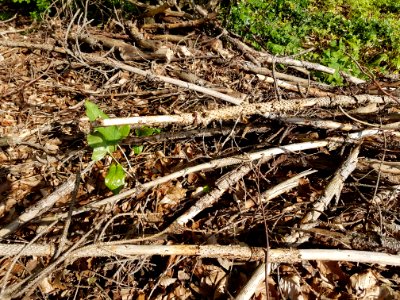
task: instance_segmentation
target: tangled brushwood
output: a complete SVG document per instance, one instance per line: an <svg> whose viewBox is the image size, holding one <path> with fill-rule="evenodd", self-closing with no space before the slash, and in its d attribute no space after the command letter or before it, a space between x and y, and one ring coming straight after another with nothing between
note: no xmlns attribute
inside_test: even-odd
<svg viewBox="0 0 400 300"><path fill-rule="evenodd" d="M71 9L67 4L52 10L52 16L34 24L19 16L0 22L0 215L1 299L88 299L297 299L328 298L399 299L400 233L400 83L396 74L365 79L326 66L292 57L278 56L253 48L223 27L216 13L193 3L169 1L154 5L129 0L134 16L129 18L123 10L102 10L101 2ZM338 75L346 84L340 87L317 81L321 73Z"/></svg>

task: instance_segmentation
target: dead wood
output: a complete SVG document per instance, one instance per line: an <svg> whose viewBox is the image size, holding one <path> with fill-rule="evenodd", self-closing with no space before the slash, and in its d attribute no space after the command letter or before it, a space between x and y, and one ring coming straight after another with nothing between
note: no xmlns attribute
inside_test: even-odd
<svg viewBox="0 0 400 300"><path fill-rule="evenodd" d="M3 268L1 297L70 297L86 298L92 295L107 298L194 298L233 297L237 299L264 298L268 289L274 297L289 295L291 288L311 297L349 297L356 292L353 282L375 282L374 288L384 295L399 296L386 283L396 281L400 235L397 219L399 203L399 158L400 138L397 94L399 85L395 76L376 78L364 83L350 74L340 73L348 85L338 88L318 81L313 70L333 74L336 70L319 64L289 57L278 57L253 49L221 26L216 15L192 3L164 1L155 6L134 0L129 0L139 12L134 21L127 21L117 9L114 19L100 28L92 26L85 13L78 12L65 23L56 17L42 27L18 25L13 19L0 24L0 64L0 142L0 236L8 238L0 244ZM111 126L131 124L131 133L111 155L95 163L91 162L91 150L85 138L94 126ZM107 171L114 162L120 163L127 173L123 190L114 196L105 186ZM95 103L111 118L89 123L83 110L86 99ZM75 175L82 165L87 166L78 187ZM159 133L151 136L139 136L144 126Z"/></svg>

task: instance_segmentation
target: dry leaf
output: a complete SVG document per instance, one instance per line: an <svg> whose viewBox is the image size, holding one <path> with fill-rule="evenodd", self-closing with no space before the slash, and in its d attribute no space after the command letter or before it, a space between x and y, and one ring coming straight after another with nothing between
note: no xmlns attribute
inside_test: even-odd
<svg viewBox="0 0 400 300"><path fill-rule="evenodd" d="M377 279L372 270L371 271L370 269L363 273L357 273L350 277L350 284L349 288L357 295L362 295L373 288L374 288L377 283Z"/></svg>
<svg viewBox="0 0 400 300"><path fill-rule="evenodd" d="M41 290L44 294L47 294L53 291L55 288L50 282L49 278L47 277L45 278L39 282L39 286Z"/></svg>
<svg viewBox="0 0 400 300"><path fill-rule="evenodd" d="M292 276L282 277L279 282L279 285L284 297L293 300L303 300L304 298L301 291L301 287L300 283L301 279L298 275L290 275Z"/></svg>
<svg viewBox="0 0 400 300"><path fill-rule="evenodd" d="M159 279L159 283L162 287L166 287L165 288L169 286L177 281L177 278L172 278L168 276L164 276Z"/></svg>

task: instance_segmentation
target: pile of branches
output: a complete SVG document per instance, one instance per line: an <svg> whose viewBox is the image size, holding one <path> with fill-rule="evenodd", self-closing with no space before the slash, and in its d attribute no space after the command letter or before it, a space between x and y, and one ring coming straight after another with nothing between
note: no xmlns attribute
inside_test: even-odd
<svg viewBox="0 0 400 300"><path fill-rule="evenodd" d="M399 296L394 287L399 284L395 267L400 265L399 221L400 165L399 79L393 76L363 80L341 71L347 86L335 87L315 80L318 73L334 74L336 69L290 57L279 57L252 48L221 26L216 14L192 3L179 5L173 0L157 6L132 1L140 13L132 20L123 19L120 11L101 29L80 9L65 22L65 10L38 26L24 23L15 18L1 23L0 118L1 203L0 254L2 260L1 299L16 298L33 294L83 298L96 294L100 298L126 299L211 298L260 299L269 295L297 299L303 295L334 297L356 294ZM86 136L94 126L110 126L128 124L134 129L157 128L162 132L149 136L135 136L135 129L110 158L92 163ZM114 196L104 185L105 170L117 159L129 175L123 190ZM91 123L85 115L84 104L89 98L111 117ZM360 285L366 277L370 285ZM142 153L133 150L140 145Z"/></svg>

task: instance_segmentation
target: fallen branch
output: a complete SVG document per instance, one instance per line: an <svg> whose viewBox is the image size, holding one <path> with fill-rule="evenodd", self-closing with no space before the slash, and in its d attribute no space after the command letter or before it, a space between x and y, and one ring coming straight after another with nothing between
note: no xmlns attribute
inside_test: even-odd
<svg viewBox="0 0 400 300"><path fill-rule="evenodd" d="M167 182L189 174L201 171L220 168L232 165L248 162L259 159L267 155L279 155L287 152L300 151L328 146L334 148L344 143L354 143L365 137L372 136L380 133L382 131L375 129L365 130L348 134L347 138L339 137L332 137L326 140L308 142L288 145L264 150L261 151L233 157L218 159L205 163L178 171L143 184L114 196L92 203L86 205L74 210L73 215L75 215L107 205L113 205L125 198L133 196ZM67 213L55 215L55 218L62 219L67 217ZM53 218L46 218L46 220L53 220Z"/></svg>
<svg viewBox="0 0 400 300"><path fill-rule="evenodd" d="M222 179L218 180L214 189L209 193L202 197L184 213L173 222L168 228L163 231L163 233L167 233L182 230L184 225L205 209L212 206L222 195L227 190L235 184L252 170L253 166L252 164L247 164L237 169L232 171L222 177ZM314 171L307 171L297 175L294 179L286 181L269 190L265 191L260 197L262 202L266 202L291 189L297 186L300 178L307 175L316 172ZM274 156L265 154L258 162L259 165L266 162Z"/></svg>
<svg viewBox="0 0 400 300"><path fill-rule="evenodd" d="M213 121L239 120L252 115L262 115L267 117L271 114L275 115L292 111L298 113L306 109L315 108L331 108L340 106L345 107L356 106L362 104L368 104L372 103L383 104L395 103L395 101L389 97L385 96L357 95L353 96L349 96L337 95L339 96L300 99L296 99L265 102L259 103L245 104L238 106L223 108L196 113L185 113L173 115L151 116L146 116L123 118L114 118L99 120L96 125L97 126L129 125L140 126L146 125L149 126L165 126L171 124L178 124L183 126L201 124L205 126L209 124Z"/></svg>
<svg viewBox="0 0 400 300"><path fill-rule="evenodd" d="M322 91L313 87L302 87L302 86L289 83L280 79L275 79L272 77L261 75L257 75L258 78L263 82L270 83L274 83L279 87L292 91L301 93L302 94L307 94L312 96L319 97L333 96L335 94L328 92Z"/></svg>
<svg viewBox="0 0 400 300"><path fill-rule="evenodd" d="M100 243L89 245L70 252L68 256L63 258L63 260L84 257L109 257L113 255L118 256L147 256L158 255L167 256L171 255L196 256L206 258L222 258L235 259L249 261L262 261L265 256L264 248L260 247L252 247L229 245L231 246L207 245L201 246L195 245L106 245ZM269 252L271 263L293 263L310 260L343 261L400 266L400 256L396 255L366 251L341 250L333 249L271 249ZM21 256L52 256L55 252L55 247L51 245L35 244L25 247L25 244L0 244L0 256L5 257L13 256L20 252Z"/></svg>
<svg viewBox="0 0 400 300"><path fill-rule="evenodd" d="M18 227L43 214L53 207L54 204L60 199L70 194L74 189L76 176L71 176L66 182L59 187L52 193L48 196L39 201L34 205L25 210L20 216L10 223L4 227L0 229L0 239L14 232ZM94 162L90 162L88 165L81 173L83 175L89 172L94 164Z"/></svg>
<svg viewBox="0 0 400 300"><path fill-rule="evenodd" d="M302 229L309 229L315 227L315 223L319 218L321 214L325 211L333 198L336 197L336 201L339 201L340 195L345 181L352 172L353 172L357 165L359 152L360 150L360 145L357 145L352 151L349 156L346 160L336 172L334 176L325 189L324 193L313 205L310 211L302 218L301 223L299 227ZM299 244L308 241L309 235L301 231L298 231L288 236L284 239L286 243L294 244Z"/></svg>
<svg viewBox="0 0 400 300"><path fill-rule="evenodd" d="M327 84L321 83L315 81L309 80L291 75L285 74L286 73L275 72L275 76L277 79L286 80L284 81L294 82L306 87L309 86L321 88L325 90L333 90L333 87ZM232 66L235 67L237 66L242 69L253 73L262 75L270 77L272 77L272 71L268 69L263 67L259 67L254 65L249 62L245 61L246 62L238 63L232 63Z"/></svg>
<svg viewBox="0 0 400 300"><path fill-rule="evenodd" d="M260 283L264 281L266 277L266 267L265 263L261 263L256 269L249 280L244 287L243 287L235 298L235 300L250 300L254 294ZM268 264L268 270L267 275L269 275L271 268L271 264ZM268 250L268 252L270 251L272 250Z"/></svg>
<svg viewBox="0 0 400 300"><path fill-rule="evenodd" d="M243 101L240 99L233 97L227 95L201 86L179 80L164 76L160 75L153 74L152 72L139 69L110 58L104 58L99 56L87 54L83 56L90 62L93 62L102 64L128 71L145 77L151 80L158 80L175 85L180 87L185 88L206 94L228 102L236 105L240 105Z"/></svg>
<svg viewBox="0 0 400 300"><path fill-rule="evenodd" d="M337 145L338 141L334 141L332 144L327 140L320 141L316 141L294 144L268 149L257 152L225 158L215 160L195 166L184 169L156 179L150 182L145 183L139 186L116 195L84 206L74 210L73 215L75 215L107 205L113 205L125 198L133 196L162 184L186 175L193 173L212 169L216 169L224 167L248 162L285 153L310 149L314 149L331 145ZM65 218L68 214L64 213L54 216L59 219ZM50 220L53 218L48 218L45 220Z"/></svg>
<svg viewBox="0 0 400 300"><path fill-rule="evenodd" d="M145 71L128 65L113 59L108 58L104 58L99 56L88 54L83 54L83 57L87 59L89 62L102 64L128 71L142 76L146 77L151 80L158 80L175 85L180 87L189 89L203 93L217 98L228 102L236 105L240 105L243 101L242 100L213 90L190 83L168 77L154 74L149 71ZM22 42L13 42L4 40L0 40L0 46L13 47L18 47L51 51L60 52L58 53L68 54L73 57L75 56L70 50L50 45L37 44Z"/></svg>
<svg viewBox="0 0 400 300"><path fill-rule="evenodd" d="M305 118L293 117L281 117L279 116L276 118L285 123L294 124L302 126L310 126L321 129L326 129L346 131L360 130L360 127L357 126L349 123L342 123L334 121L328 120L309 119Z"/></svg>

